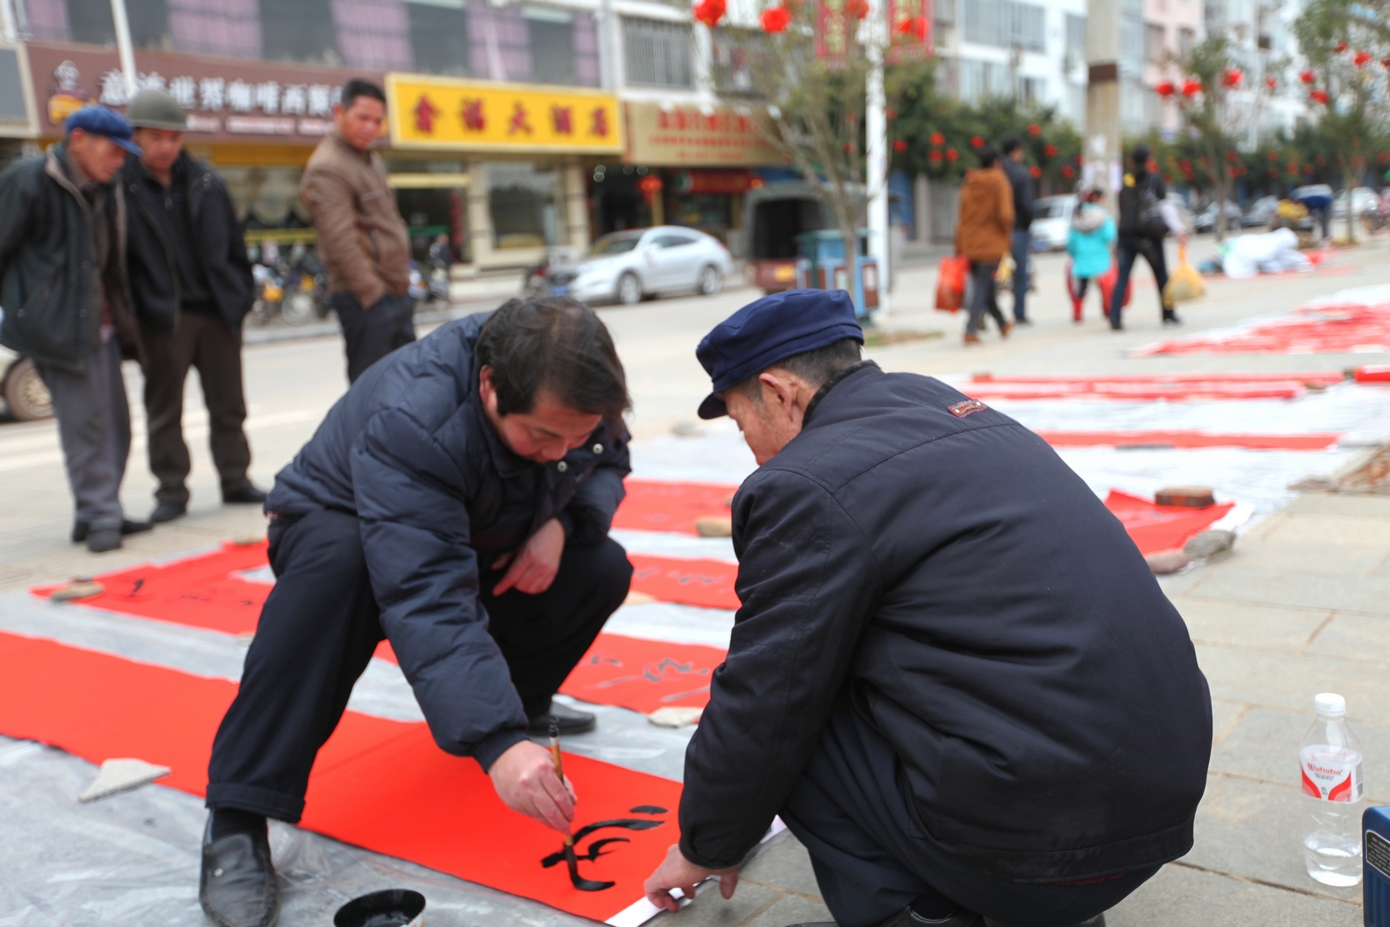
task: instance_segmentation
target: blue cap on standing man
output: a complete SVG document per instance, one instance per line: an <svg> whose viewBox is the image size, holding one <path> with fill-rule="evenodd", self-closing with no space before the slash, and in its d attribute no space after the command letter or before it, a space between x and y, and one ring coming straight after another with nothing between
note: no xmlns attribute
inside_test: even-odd
<svg viewBox="0 0 1390 927"><path fill-rule="evenodd" d="M131 124L120 114L104 106L93 104L81 108L69 114L64 121L65 133L69 134L76 129L81 129L89 134L104 136L123 149L139 157L141 149L132 139L133 130Z"/></svg>
<svg viewBox="0 0 1390 927"><path fill-rule="evenodd" d="M844 290L800 289L772 294L747 305L714 328L700 343L696 351L698 359L712 379L712 390L699 407L698 414L701 419L712 419L728 414L721 393L787 358L823 347L849 337L863 343L863 331L857 319L852 297Z"/></svg>

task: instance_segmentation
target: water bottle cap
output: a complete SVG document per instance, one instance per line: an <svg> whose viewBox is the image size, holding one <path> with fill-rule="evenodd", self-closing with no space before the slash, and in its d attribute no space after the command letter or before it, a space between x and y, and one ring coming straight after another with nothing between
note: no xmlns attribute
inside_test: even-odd
<svg viewBox="0 0 1390 927"><path fill-rule="evenodd" d="M1343 696L1333 693L1320 693L1315 696L1315 707L1318 714L1340 717L1346 715L1346 702Z"/></svg>

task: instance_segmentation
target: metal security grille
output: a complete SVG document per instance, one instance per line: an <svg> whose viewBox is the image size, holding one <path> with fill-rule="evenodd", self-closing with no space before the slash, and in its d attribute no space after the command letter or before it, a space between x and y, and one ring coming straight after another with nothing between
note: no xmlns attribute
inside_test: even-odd
<svg viewBox="0 0 1390 927"><path fill-rule="evenodd" d="M692 60L692 34L689 24L626 17L622 17L627 82L632 85L689 88L694 86Z"/></svg>
<svg viewBox="0 0 1390 927"><path fill-rule="evenodd" d="M1011 0L973 0L964 5L965 41L1008 48L1017 46L1026 51L1045 52L1045 10L1043 6Z"/></svg>

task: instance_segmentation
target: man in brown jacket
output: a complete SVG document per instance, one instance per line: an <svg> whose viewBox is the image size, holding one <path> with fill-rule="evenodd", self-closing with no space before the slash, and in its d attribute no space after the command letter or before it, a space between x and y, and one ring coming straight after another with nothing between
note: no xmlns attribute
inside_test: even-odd
<svg viewBox="0 0 1390 927"><path fill-rule="evenodd" d="M1009 253L1014 222L1013 192L1008 179L998 163L998 154L993 147L987 145L977 150L980 169L968 172L960 192L960 205L955 244L956 253L969 259L971 273L968 322L963 341L968 345L980 343L979 333L986 309L997 323L1002 337L1007 337L1014 324L1004 318L997 304L995 276L1002 257Z"/></svg>
<svg viewBox="0 0 1390 927"><path fill-rule="evenodd" d="M317 232L317 253L327 269L331 305L338 316L344 333L350 383L388 353L415 340L413 320L414 300L408 295L410 250L408 236L380 156L371 151L386 115L386 100L380 86L356 78L344 84L340 102L333 107L335 129L321 141L307 164L299 190Z"/></svg>

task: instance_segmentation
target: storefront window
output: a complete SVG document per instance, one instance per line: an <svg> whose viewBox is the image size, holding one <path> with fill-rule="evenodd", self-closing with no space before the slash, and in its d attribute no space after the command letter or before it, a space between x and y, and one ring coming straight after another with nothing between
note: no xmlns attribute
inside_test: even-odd
<svg viewBox="0 0 1390 927"><path fill-rule="evenodd" d="M396 190L399 209L406 222L414 260L424 263L443 259L445 263L468 262L467 197L465 188L442 188L402 188Z"/></svg>
<svg viewBox="0 0 1390 927"><path fill-rule="evenodd" d="M464 0L410 0L407 4L414 69L423 73L458 76L469 76L469 49L468 32Z"/></svg>
<svg viewBox="0 0 1390 927"><path fill-rule="evenodd" d="M319 63L329 65L341 64L343 59L337 48L337 34L333 13L329 0L258 0L263 43L262 56L265 60Z"/></svg>
<svg viewBox="0 0 1390 927"><path fill-rule="evenodd" d="M490 213L494 232L494 247L499 249L540 247L567 244L568 236L564 215L563 174L556 166L519 162L497 162L485 165Z"/></svg>

